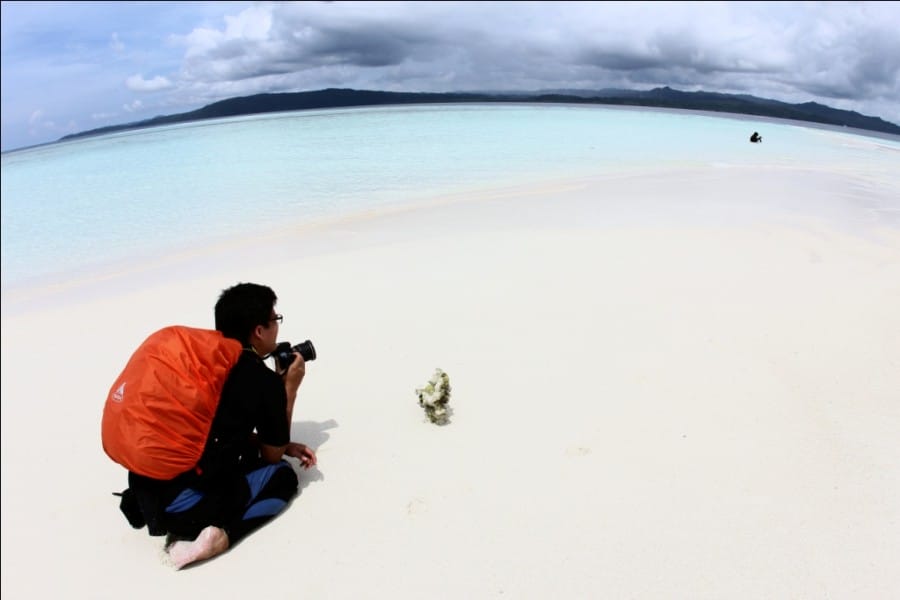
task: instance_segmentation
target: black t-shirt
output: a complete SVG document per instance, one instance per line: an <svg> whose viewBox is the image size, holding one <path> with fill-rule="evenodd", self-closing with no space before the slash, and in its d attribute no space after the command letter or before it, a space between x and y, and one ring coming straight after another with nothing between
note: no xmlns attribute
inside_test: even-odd
<svg viewBox="0 0 900 600"><path fill-rule="evenodd" d="M199 462L199 466L204 476L214 476L221 473L254 467L258 460L258 453L255 445L250 443L252 433L256 430L258 442L273 446L281 446L290 442L290 431L286 413L287 395L283 379L263 362L253 351L245 350L225 381L218 406L204 452Z"/></svg>

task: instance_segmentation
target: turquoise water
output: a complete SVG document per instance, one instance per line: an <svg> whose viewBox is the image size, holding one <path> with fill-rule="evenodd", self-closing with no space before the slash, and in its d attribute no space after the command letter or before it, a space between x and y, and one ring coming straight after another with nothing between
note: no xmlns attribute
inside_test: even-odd
<svg viewBox="0 0 900 600"><path fill-rule="evenodd" d="M222 237L263 231L277 224L296 223L427 200L438 195L566 177L615 176L645 168L743 164L763 160L771 165L861 170L876 178L895 168L900 142L757 119L661 110L559 105L429 105L308 111L226 119L115 134L2 154L2 283L4 288L102 265L106 262L163 253ZM748 144L747 138L756 129L764 135L763 145Z"/></svg>

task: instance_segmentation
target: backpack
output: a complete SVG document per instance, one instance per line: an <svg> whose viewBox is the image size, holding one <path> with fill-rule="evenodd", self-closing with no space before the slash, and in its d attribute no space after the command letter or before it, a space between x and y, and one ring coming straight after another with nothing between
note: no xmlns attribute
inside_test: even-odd
<svg viewBox="0 0 900 600"><path fill-rule="evenodd" d="M114 461L134 473L155 479L168 480L196 467L204 449L223 386L229 372L241 356L242 348L240 342L225 337L218 331L177 326L170 326L153 333L138 347L110 389L102 415L102 443L104 451Z"/></svg>

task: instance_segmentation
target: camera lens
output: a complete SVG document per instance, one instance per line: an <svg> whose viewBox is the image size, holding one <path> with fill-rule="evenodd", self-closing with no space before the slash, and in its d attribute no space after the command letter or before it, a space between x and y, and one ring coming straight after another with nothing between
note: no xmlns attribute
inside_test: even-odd
<svg viewBox="0 0 900 600"><path fill-rule="evenodd" d="M274 358L279 370L285 370L294 362L294 352L298 353L303 357L304 361L311 361L316 359L316 352L315 348L310 340L305 341L292 347L289 342L282 342L278 344L275 351L271 354Z"/></svg>
<svg viewBox="0 0 900 600"><path fill-rule="evenodd" d="M302 356L305 361L312 361L316 359L316 352L315 348L313 344L310 340L307 340L293 347L293 351L297 352Z"/></svg>

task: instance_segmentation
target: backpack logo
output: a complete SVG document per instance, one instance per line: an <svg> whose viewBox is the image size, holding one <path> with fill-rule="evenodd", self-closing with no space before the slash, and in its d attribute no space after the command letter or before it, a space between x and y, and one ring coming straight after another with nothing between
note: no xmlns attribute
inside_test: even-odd
<svg viewBox="0 0 900 600"><path fill-rule="evenodd" d="M123 402L126 384L124 381L120 387L112 394L112 400L118 402Z"/></svg>

